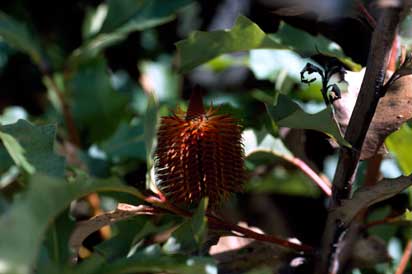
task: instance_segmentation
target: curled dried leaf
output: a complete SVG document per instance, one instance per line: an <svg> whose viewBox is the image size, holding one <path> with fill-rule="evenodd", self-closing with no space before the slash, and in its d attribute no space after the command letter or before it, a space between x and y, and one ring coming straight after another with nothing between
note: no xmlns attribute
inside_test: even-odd
<svg viewBox="0 0 412 274"><path fill-rule="evenodd" d="M362 160L368 159L377 154L384 154L386 151L383 144L387 136L399 129L403 123L412 118L412 76L408 75L399 78L388 86L385 96L380 100L375 113L362 148L361 155ZM348 72L346 79L348 86L347 92L342 92L342 98L333 102L335 112L335 116L343 131L345 131L352 113L364 74L364 70L358 73L354 72Z"/></svg>

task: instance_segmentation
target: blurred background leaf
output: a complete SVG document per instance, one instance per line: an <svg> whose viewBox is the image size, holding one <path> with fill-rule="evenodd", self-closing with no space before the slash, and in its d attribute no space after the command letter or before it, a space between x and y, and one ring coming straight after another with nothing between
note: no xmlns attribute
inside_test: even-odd
<svg viewBox="0 0 412 274"><path fill-rule="evenodd" d="M43 238L50 221L57 217L57 215L69 206L70 202L87 194L92 192L105 191L116 191L129 193L138 197L142 196L137 190L123 185L115 180L99 181L85 178L70 182L60 179L40 175L36 175L30 180L28 190L22 195L18 199L6 214L2 215L0 221L0 233L2 240L0 246L0 256L4 262L4 266L0 271L0 273L14 273L18 274L31 273L31 267L35 261Z"/></svg>

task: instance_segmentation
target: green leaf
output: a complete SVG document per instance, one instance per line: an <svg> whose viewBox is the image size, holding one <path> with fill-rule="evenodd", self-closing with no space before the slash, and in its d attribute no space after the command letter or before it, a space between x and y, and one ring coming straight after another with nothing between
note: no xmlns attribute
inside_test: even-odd
<svg viewBox="0 0 412 274"><path fill-rule="evenodd" d="M164 244L163 249L165 251L172 254L182 252L189 254L195 251L199 251L203 244L206 236L207 230L207 217L206 219L205 214L208 204L208 199L204 198L200 203L198 207L191 218L183 222L172 234L168 241Z"/></svg>
<svg viewBox="0 0 412 274"><path fill-rule="evenodd" d="M86 178L78 179L72 182L67 181L38 174L32 177L27 191L17 198L14 202L9 211L2 215L0 219L0 256L2 263L1 273L27 274L32 272L32 266L38 254L40 246L50 222L54 219L74 200L93 192L110 191L115 191L128 193L142 199L142 195L135 189L124 185L118 181L114 180L97 180Z"/></svg>
<svg viewBox="0 0 412 274"><path fill-rule="evenodd" d="M16 140L14 137L8 134L1 132L0 133L0 139L1 139L4 146L12 158L16 165L21 167L25 170L30 174L34 173L35 169L26 159L25 154L24 156L25 151L24 150Z"/></svg>
<svg viewBox="0 0 412 274"><path fill-rule="evenodd" d="M244 139L244 146L245 156L248 157L254 153L263 152L272 154L277 157L288 157L293 156L292 154L280 138L276 138L269 134L265 134L265 136L261 139L260 143L257 135L252 129L248 129L243 131L242 136L243 141Z"/></svg>
<svg viewBox="0 0 412 274"><path fill-rule="evenodd" d="M0 37L4 39L7 43L19 50L23 51L31 57L35 63L40 64L42 63L42 56L39 44L37 40L25 25L4 13L0 11Z"/></svg>
<svg viewBox="0 0 412 274"><path fill-rule="evenodd" d="M18 123L6 125L2 127L2 132L13 137L18 143L24 151L25 153L24 157L31 166L34 167L37 172L43 173L49 175L62 177L64 175L65 161L63 157L59 156L54 153L54 144L56 133L56 125L50 124L49 125L35 126L24 120L18 120ZM13 149L17 149L15 145ZM14 152L18 154L18 151Z"/></svg>
<svg viewBox="0 0 412 274"><path fill-rule="evenodd" d="M71 78L67 79L66 87L73 99L72 110L76 125L81 130L82 134L87 136L89 142L97 142L103 140L113 134L126 113L125 111L128 100L128 97L113 89L109 77L105 60L101 58L96 58L84 63L80 65L75 73Z"/></svg>
<svg viewBox="0 0 412 274"><path fill-rule="evenodd" d="M147 173L147 182L146 184L149 188L152 184L152 179L150 174L153 163L152 156L153 152L153 148L156 136L157 125L159 117L158 112L158 108L159 108L157 99L153 93L150 93L149 95L147 107L144 119L144 140L146 149Z"/></svg>
<svg viewBox="0 0 412 274"><path fill-rule="evenodd" d="M130 159L138 159L144 161L146 160L146 153L144 141L143 126L140 122L136 124L130 125L126 123L122 123L117 129L114 135L107 140L104 141L101 145L101 149L106 152L107 156L113 159L121 160Z"/></svg>
<svg viewBox="0 0 412 274"><path fill-rule="evenodd" d="M385 140L385 144L390 152L395 155L401 169L404 174L407 175L412 173L412 155L410 152L411 148L412 132L412 128L406 124L403 124L399 130L393 133Z"/></svg>
<svg viewBox="0 0 412 274"><path fill-rule="evenodd" d="M151 0L124 0L120 1L114 0L108 0L108 13L102 27L101 32L106 33L115 32L127 33L138 30L139 31L159 25L174 19L174 13L180 8L192 2L191 0L177 0L173 1Z"/></svg>
<svg viewBox="0 0 412 274"><path fill-rule="evenodd" d="M407 221L412 222L412 211L411 211L407 209L406 209L405 213L402 215L402 219L405 221Z"/></svg>
<svg viewBox="0 0 412 274"><path fill-rule="evenodd" d="M150 223L150 220L142 216L138 216L140 217L128 219L111 225L112 229L112 235L110 239L104 241L93 248L98 254L103 255L109 260L112 260L116 258L126 257L130 251L133 240L137 232L138 233Z"/></svg>
<svg viewBox="0 0 412 274"><path fill-rule="evenodd" d="M75 221L69 215L69 210L66 210L58 216L50 225L46 233L45 241L45 245L48 252L48 256L52 262L60 264L65 264L69 260L70 256L70 251L68 247L69 238L75 226Z"/></svg>
<svg viewBox="0 0 412 274"><path fill-rule="evenodd" d="M126 38L128 34L134 31L139 31L157 26L175 19L175 13L178 9L183 7L192 2L191 0L177 0L173 1L153 0L124 0L120 1L114 0L108 0L107 13L105 20L98 33L84 43L81 47L74 51L70 59L69 63L75 63L81 60L94 57L105 48L121 41Z"/></svg>
<svg viewBox="0 0 412 274"><path fill-rule="evenodd" d="M255 49L290 49L305 57L321 53L330 56L338 58L346 64L355 69L360 69L360 67L344 56L341 49L338 46L322 36L314 36L283 23L276 34L269 35L260 30L259 26L244 16L239 16L231 30L222 30L210 32L205 32L197 31L193 33L186 39L178 42L176 45L179 55L179 70L184 73L222 54Z"/></svg>
<svg viewBox="0 0 412 274"><path fill-rule="evenodd" d="M191 219L191 223L193 232L193 236L199 248L201 247L201 246L204 242L207 231L207 220L206 216L205 216L208 205L208 198L204 198L200 201L199 205L193 215Z"/></svg>
<svg viewBox="0 0 412 274"><path fill-rule="evenodd" d="M309 114L303 111L298 104L292 101L287 95L279 94L277 105L273 106L267 104L267 110L271 118L278 126L283 127L317 130L326 134L335 139L340 145L351 146L343 137L338 126L334 121L332 117L332 109L329 107L315 114Z"/></svg>
<svg viewBox="0 0 412 274"><path fill-rule="evenodd" d="M217 274L216 262L212 258L200 257L190 257L178 254L170 255L163 254L158 246L150 246L143 251L139 252L128 258L120 259L105 265L100 269L99 274L116 274L120 273L125 274L130 273L153 272L157 273L162 272L181 274Z"/></svg>

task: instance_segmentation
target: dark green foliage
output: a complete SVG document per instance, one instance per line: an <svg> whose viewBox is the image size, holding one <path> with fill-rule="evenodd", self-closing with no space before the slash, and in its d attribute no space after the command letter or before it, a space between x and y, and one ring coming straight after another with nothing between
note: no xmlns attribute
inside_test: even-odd
<svg viewBox="0 0 412 274"><path fill-rule="evenodd" d="M203 31L216 28L211 22L218 17L219 1L161 0L120 0L76 1L63 3L64 12L55 5L41 11L28 0L0 4L0 274L87 274L148 273L215 274L224 269L238 269L232 265L222 266L207 250L222 236L236 237L231 228L212 221L210 216L232 223L246 222L276 236L295 237L317 249L326 211L326 196L298 164L300 160L315 174L333 176L333 168L338 152L328 143L331 136L341 146L350 147L335 121L333 106L320 105L322 86L317 78L308 79L309 86L300 81L300 72L306 63L322 68L326 59L355 72L361 69L339 45L320 32L321 28L309 32L279 20L265 7L265 15L270 17L266 27L253 12L233 18L233 27L223 30ZM247 174L244 195L235 195L220 209L208 209L208 198L202 199L197 208L178 209L160 199L153 165L159 119L180 107L184 110L194 86L204 95L206 110L210 103L222 114L230 114L241 122ZM398 193L411 183L398 181L398 188L375 187L373 193L363 186L336 212L349 222L354 214L373 205L365 220L373 222L396 216L394 223L364 229L370 234L381 237L394 251L395 264L374 265L366 272L362 269L355 273L392 273L402 254L403 243L410 238L411 214L410 210L411 190ZM401 171L407 176L412 170L411 125L405 124L385 141L392 158L387 160L393 166L384 170L396 175ZM90 257L79 259L72 241L82 224L97 225L95 219L89 220L95 213L109 217L110 235L106 240L100 232L88 232L83 243L91 252ZM282 247L276 251L277 270L281 268L290 273L290 260L299 255L311 264L312 257ZM239 267L239 273L273 273L264 260L271 256L266 254L261 261L258 254L254 259L259 265L248 265L247 257ZM121 211L122 203L149 210L143 214L128 215L134 210ZM220 244L221 253L232 253L244 239L238 237L229 249ZM331 79L329 87L344 94L348 89ZM90 205L90 193L99 193L97 205ZM253 248L247 246L238 254L248 254ZM263 1L249 1L253 7ZM363 174L356 179L362 183Z"/></svg>

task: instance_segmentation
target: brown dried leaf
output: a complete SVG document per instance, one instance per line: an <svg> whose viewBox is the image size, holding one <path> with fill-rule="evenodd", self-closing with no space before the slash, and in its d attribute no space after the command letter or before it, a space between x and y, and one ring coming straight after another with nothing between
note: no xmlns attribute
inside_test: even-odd
<svg viewBox="0 0 412 274"><path fill-rule="evenodd" d="M381 238L374 236L370 236L359 239L356 243L351 258L353 267L364 268L370 268L374 267L378 264L388 262L390 261L390 257L388 253L386 243Z"/></svg>
<svg viewBox="0 0 412 274"><path fill-rule="evenodd" d="M393 179L384 179L380 181L375 185L366 187L362 187L354 193L352 199L344 200L341 206L335 209L336 219L340 220L343 226L347 226L353 219L358 213L365 209L374 204L392 197L412 185L412 175L408 176L403 176Z"/></svg>
<svg viewBox="0 0 412 274"><path fill-rule="evenodd" d="M387 151L383 146L385 139L393 132L399 129L403 123L412 118L412 75L408 75L400 78L393 83L389 88L385 96L380 100L366 137L361 154L361 160L369 159L377 154L383 154ZM345 131L357 97L364 74L364 70L358 73L352 72L345 77L348 82L348 92L342 94L342 99L337 100L333 103L336 113L336 117L343 131Z"/></svg>
<svg viewBox="0 0 412 274"><path fill-rule="evenodd" d="M119 203L116 209L112 211L104 213L100 215L94 217L89 220L78 222L69 240L69 245L72 250L77 254L84 240L92 233L96 231L105 226L110 225L119 221L127 219L135 216L142 215L152 215L155 213L154 209L150 206L143 205L135 206L123 203Z"/></svg>

